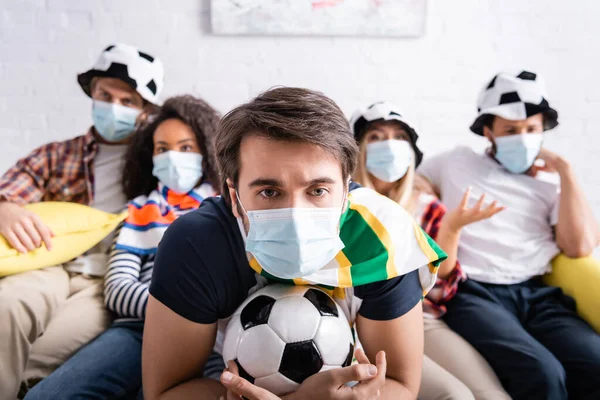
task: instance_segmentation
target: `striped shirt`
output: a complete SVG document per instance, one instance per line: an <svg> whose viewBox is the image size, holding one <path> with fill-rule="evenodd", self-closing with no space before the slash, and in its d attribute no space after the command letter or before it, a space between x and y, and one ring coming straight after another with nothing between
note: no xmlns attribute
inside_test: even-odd
<svg viewBox="0 0 600 400"><path fill-rule="evenodd" d="M117 321L140 320L145 319L145 312L148 299L148 293L154 265L155 253L144 255L140 255L129 251L116 249L114 245L109 260L109 264L104 283L104 299L106 307L118 316ZM177 218L194 209L178 210L174 208ZM122 228L121 226L115 235L118 238Z"/></svg>
<svg viewBox="0 0 600 400"><path fill-rule="evenodd" d="M14 202L21 205L43 201L61 201L72 202L92 206L93 198L94 172L93 161L99 149L91 128L86 134L65 141L48 143L31 152L28 156L20 160L0 178L0 201Z"/></svg>
<svg viewBox="0 0 600 400"><path fill-rule="evenodd" d="M133 253L122 250L113 250L110 257L108 270L105 276L104 289L104 298L106 307L118 315L118 321L133 320L141 320L145 319L145 311L148 298L148 290L153 270L155 254L141 256Z"/></svg>

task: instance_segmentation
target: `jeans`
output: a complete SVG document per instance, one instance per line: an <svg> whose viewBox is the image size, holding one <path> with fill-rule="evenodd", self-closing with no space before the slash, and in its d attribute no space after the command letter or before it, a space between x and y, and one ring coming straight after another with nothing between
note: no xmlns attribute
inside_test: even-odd
<svg viewBox="0 0 600 400"><path fill-rule="evenodd" d="M25 399L63 399L67 400L76 399L134 399L139 395L141 399L141 361L143 326L143 321L136 322L118 322L80 350L63 365L29 391Z"/></svg>
<svg viewBox="0 0 600 400"><path fill-rule="evenodd" d="M83 399L143 399L141 361L143 331L144 321L133 321L131 322L117 322L110 328L76 353L73 357L28 392L25 400L56 399L66 400ZM221 356L213 351L206 363L203 377L218 380L225 366Z"/></svg>
<svg viewBox="0 0 600 400"><path fill-rule="evenodd" d="M457 294L447 303L448 312L443 316L446 323L475 347L491 365L507 392L516 400L533 400L600 399L600 336L576 313L573 299L563 294L559 288L545 286L540 280L534 279L520 284L506 285L485 284L468 279L460 284Z"/></svg>

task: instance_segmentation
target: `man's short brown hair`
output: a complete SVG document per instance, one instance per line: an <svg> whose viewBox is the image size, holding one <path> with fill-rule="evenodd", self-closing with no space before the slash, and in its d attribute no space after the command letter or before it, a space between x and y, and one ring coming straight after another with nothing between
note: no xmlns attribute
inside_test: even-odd
<svg viewBox="0 0 600 400"><path fill-rule="evenodd" d="M304 142L316 145L324 149L341 163L342 175L346 179L353 173L357 162L358 148L350 129L347 119L335 102L319 92L301 88L280 87L266 91L249 102L238 107L227 114L220 122L215 144L217 165L221 174L222 194L229 204L230 200L226 179L231 179L236 186L238 182L240 167L240 147L242 139L249 134L261 135L270 139L294 142Z"/></svg>

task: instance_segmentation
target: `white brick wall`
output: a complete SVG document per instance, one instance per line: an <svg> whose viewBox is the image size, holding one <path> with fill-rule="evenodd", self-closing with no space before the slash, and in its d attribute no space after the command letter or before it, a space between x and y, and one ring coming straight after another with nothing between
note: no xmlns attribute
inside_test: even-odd
<svg viewBox="0 0 600 400"><path fill-rule="evenodd" d="M561 127L548 136L548 146L563 153L571 159L596 210L600 210L600 179L596 178L600 153L600 135L595 134L596 112L600 107L600 55L598 49L600 1L579 0L575 3L562 0L511 0L488 2L473 0L430 0L427 34L421 39L392 39L313 37L219 37L210 35L209 0L95 0L0 0L0 138L0 172L34 147L50 140L67 138L84 132L90 124L90 101L79 89L74 76L89 67L101 49L114 40L130 43L162 58L166 67L165 96L187 92L202 96L223 112L272 85L299 85L321 90L336 100L347 113L365 102L386 99L399 103L416 122L422 137L421 145L429 155L462 142L481 147L486 143L468 132L468 127L474 117L476 95L481 86L498 70L525 67L544 75L548 84L551 102L560 111Z"/></svg>

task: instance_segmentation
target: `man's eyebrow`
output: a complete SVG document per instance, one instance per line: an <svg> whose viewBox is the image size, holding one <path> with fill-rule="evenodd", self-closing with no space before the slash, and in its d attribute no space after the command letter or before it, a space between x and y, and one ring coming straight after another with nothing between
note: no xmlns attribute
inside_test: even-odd
<svg viewBox="0 0 600 400"><path fill-rule="evenodd" d="M272 186L279 187L283 186L282 182L276 179L272 178L257 178L249 183L248 186L250 188L261 186Z"/></svg>
<svg viewBox="0 0 600 400"><path fill-rule="evenodd" d="M333 179L328 177L321 177L313 179L303 182L303 186L315 186L321 184L334 184L337 182Z"/></svg>

